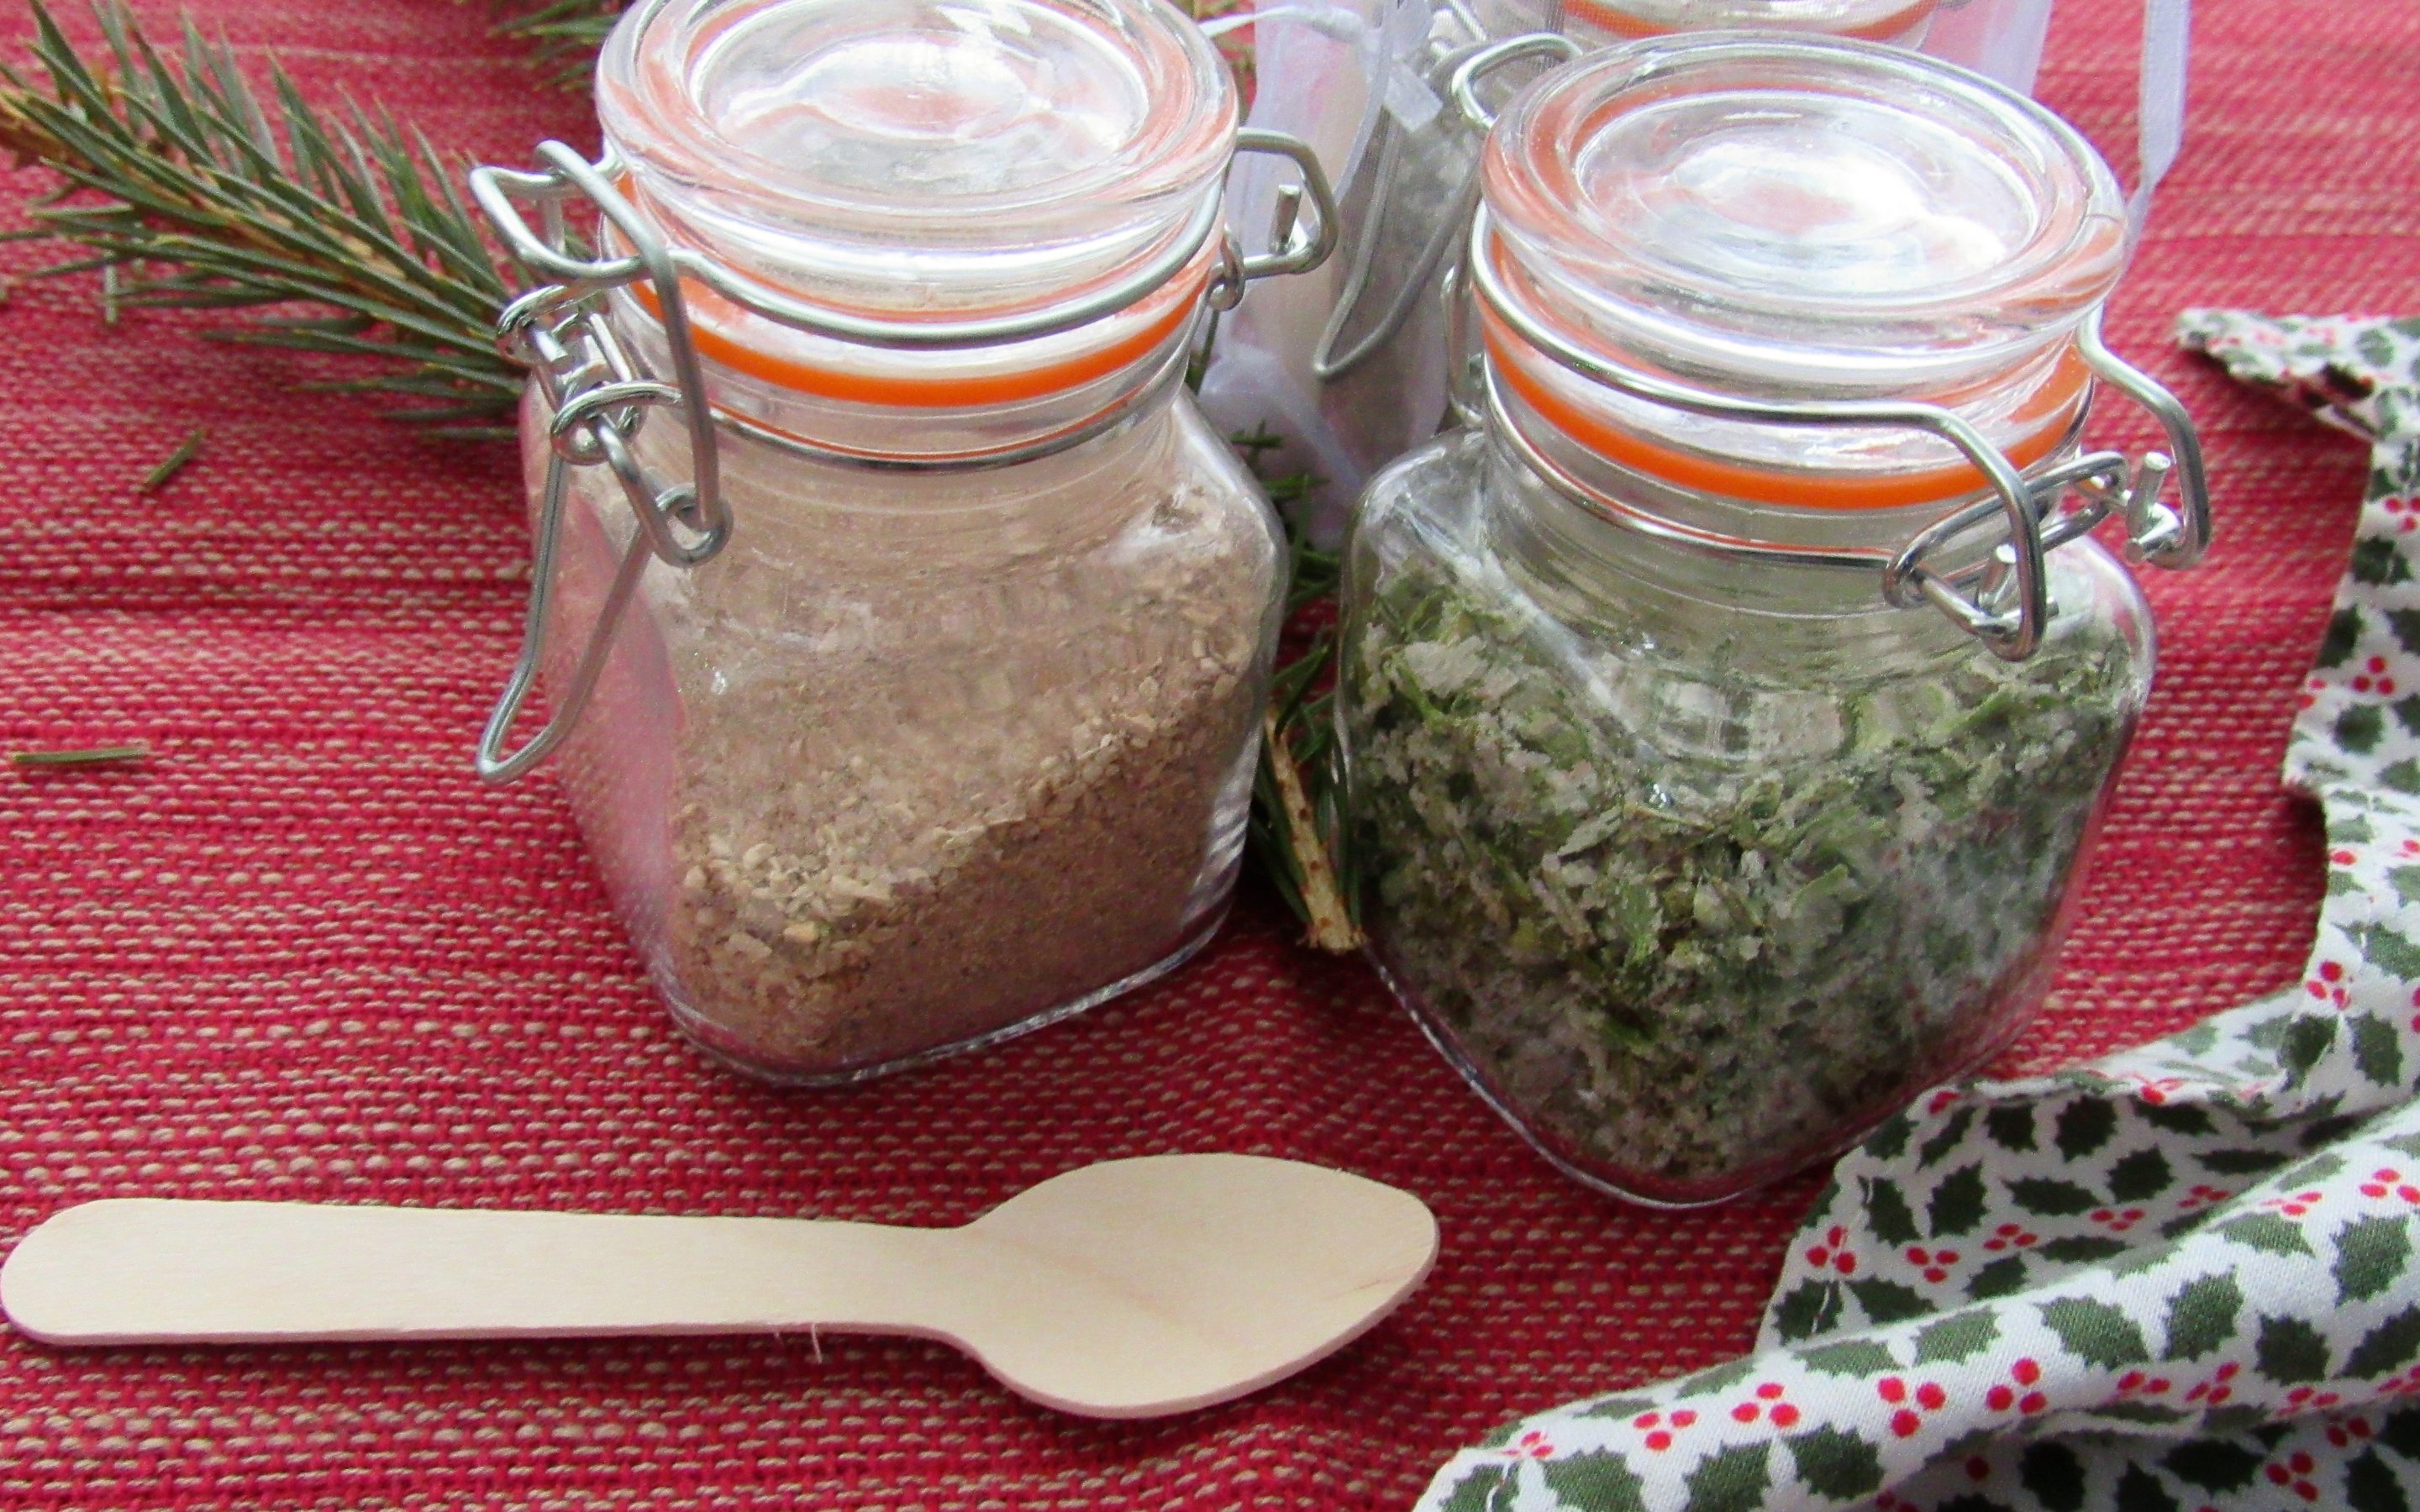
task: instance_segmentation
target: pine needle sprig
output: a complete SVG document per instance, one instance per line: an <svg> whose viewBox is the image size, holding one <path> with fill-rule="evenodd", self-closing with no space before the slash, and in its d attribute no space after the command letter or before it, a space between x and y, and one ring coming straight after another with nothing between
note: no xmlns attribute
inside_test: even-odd
<svg viewBox="0 0 2420 1512"><path fill-rule="evenodd" d="M625 8L621 0L520 0L509 4L494 29L531 47L533 63L547 71L547 82L558 87L569 88L584 86L591 77L597 54Z"/></svg>
<svg viewBox="0 0 2420 1512"><path fill-rule="evenodd" d="M282 70L271 68L266 100L244 78L230 49L186 23L174 59L148 41L117 0L95 6L104 40L100 67L81 55L39 0L33 0L36 60L49 78L47 90L0 64L0 147L59 176L61 192L36 203L28 233L75 243L85 255L38 270L36 277L97 267L115 270L116 305L234 310L306 303L325 313L260 315L213 334L225 340L381 362L374 373L312 386L382 393L406 401L394 414L453 434L494 434L506 427L522 376L492 345L492 320L510 292L445 164L424 137L353 106L341 123L320 116Z"/></svg>
<svg viewBox="0 0 2420 1512"><path fill-rule="evenodd" d="M1336 637L1330 618L1342 578L1342 554L1311 545L1305 532L1301 503L1318 485L1312 474L1297 473L1265 481L1264 486L1286 524L1291 568L1286 610L1293 632L1275 675L1263 724L1263 742L1248 830L1248 847L1264 877L1306 927L1306 944L1339 953L1357 949L1363 941L1357 919L1358 886L1344 841L1338 760L1331 723ZM1255 471L1282 439L1264 426L1230 439Z"/></svg>

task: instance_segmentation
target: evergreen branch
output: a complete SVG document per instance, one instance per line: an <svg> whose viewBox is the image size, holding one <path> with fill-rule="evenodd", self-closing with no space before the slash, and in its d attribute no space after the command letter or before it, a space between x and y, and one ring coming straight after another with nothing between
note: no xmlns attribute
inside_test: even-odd
<svg viewBox="0 0 2420 1512"><path fill-rule="evenodd" d="M379 363L373 374L343 385L405 400L395 416L494 432L505 428L520 388L520 370L496 351L489 332L510 291L441 158L423 137L353 108L343 121L326 119L273 65L265 96L246 82L230 49L186 24L173 58L151 43L117 0L95 6L104 40L99 64L81 55L39 0L34 0L35 54L48 88L0 64L0 147L59 176L63 192L34 204L33 230L80 246L88 255L39 270L43 275L99 266L116 274L116 305L229 310L299 302L326 307L328 318L256 317L218 334L239 341Z"/></svg>
<svg viewBox="0 0 2420 1512"><path fill-rule="evenodd" d="M1264 482L1286 526L1291 566L1286 607L1295 649L1282 659L1273 680L1248 829L1248 846L1261 872L1307 928L1306 944L1340 953L1358 949L1364 940L1357 922L1358 887L1344 842L1331 719L1336 638L1328 628L1304 633L1331 609L1341 584L1342 556L1310 544L1297 506L1318 485L1312 474L1298 473ZM1264 427L1229 438L1256 473L1281 439Z"/></svg>
<svg viewBox="0 0 2420 1512"><path fill-rule="evenodd" d="M507 0L504 15L494 29L531 47L533 63L547 71L547 83L561 88L582 87L588 84L596 55L624 9L624 0Z"/></svg>

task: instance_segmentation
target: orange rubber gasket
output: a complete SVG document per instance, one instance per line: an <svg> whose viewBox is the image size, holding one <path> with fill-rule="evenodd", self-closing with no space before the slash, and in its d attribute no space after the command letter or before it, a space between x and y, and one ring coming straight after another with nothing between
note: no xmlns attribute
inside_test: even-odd
<svg viewBox="0 0 2420 1512"><path fill-rule="evenodd" d="M1515 339L1492 312L1482 309L1483 333L1493 371L1533 410L1583 447L1625 468L1694 490L1759 503L1836 510L1886 509L1946 501L1990 489L1991 482L1971 463L1875 477L1795 472L1739 464L1662 445L1580 410L1510 358L1509 346ZM2049 378L2011 419L2029 427L2021 440L2002 451L2023 471L2061 445L2088 393L2089 370L2071 345Z"/></svg>
<svg viewBox="0 0 2420 1512"><path fill-rule="evenodd" d="M1569 14L1576 17L1595 32L1632 39L1677 35L1676 28L1660 26L1596 0L1566 0ZM1904 35L1928 18L1937 8L1938 0L1915 0L1909 5L1866 25L1838 31L1803 27L1785 28L1786 32L1887 42Z"/></svg>
<svg viewBox="0 0 2420 1512"><path fill-rule="evenodd" d="M874 406L937 409L978 408L1047 397L1103 378L1144 358L1167 342L1190 318L1210 273L1205 268L1193 290L1172 300L1168 311L1130 335L1103 347L1038 366L1002 374L954 377L893 377L837 371L767 353L717 331L718 320L727 324L745 317L743 308L706 285L684 279L682 285L694 346L701 357L787 390L832 400ZM661 313L651 285L637 282L627 286L642 306L660 321Z"/></svg>

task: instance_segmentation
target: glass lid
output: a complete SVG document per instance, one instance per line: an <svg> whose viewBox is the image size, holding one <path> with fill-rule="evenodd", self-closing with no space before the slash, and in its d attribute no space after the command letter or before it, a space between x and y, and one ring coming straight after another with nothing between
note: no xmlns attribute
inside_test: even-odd
<svg viewBox="0 0 2420 1512"><path fill-rule="evenodd" d="M1237 125L1233 90L1225 64L1187 18L1161 0L650 0L617 27L599 67L598 107L606 136L629 166L636 194L678 239L767 284L856 310L937 317L1044 306L1108 282L1182 235L1218 187Z"/></svg>
<svg viewBox="0 0 2420 1512"><path fill-rule="evenodd" d="M1533 313L1606 355L1737 392L1783 395L1922 391L2005 370L2063 339L2113 288L2125 259L2124 208L2114 177L2087 142L2044 109L1978 75L1901 50L1860 42L1725 33L1652 39L1594 54L1543 77L1507 109L1490 135L1481 177L1497 267Z"/></svg>

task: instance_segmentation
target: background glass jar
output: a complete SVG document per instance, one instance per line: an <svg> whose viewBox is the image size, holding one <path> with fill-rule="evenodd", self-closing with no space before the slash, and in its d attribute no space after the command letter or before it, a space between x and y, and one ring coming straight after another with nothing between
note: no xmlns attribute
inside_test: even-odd
<svg viewBox="0 0 2420 1512"><path fill-rule="evenodd" d="M1599 1189L1663 1204L1717 1200L1830 1153L1927 1084L1973 1067L2006 1043L2040 1002L2115 771L2149 687L2149 613L2125 569L2084 532L2117 514L2139 555L2182 566L2208 538L2195 437L2174 401L2101 347L2097 312L2120 273L2124 209L2105 165L2055 117L1982 79L1884 47L1730 35L1644 42L1561 68L1520 96L1490 133L1471 255L1483 328L1489 414L1481 430L1435 442L1380 474L1362 501L1347 562L1340 720L1367 927L1387 980L1450 1058L1548 1158ZM2094 378L2142 399L2164 424L2173 455L2079 450ZM2184 501L2159 497L2173 466Z"/></svg>
<svg viewBox="0 0 2420 1512"><path fill-rule="evenodd" d="M1232 302L1248 278L1312 265L1326 253L1326 186L1293 143L1246 140L1303 162L1314 215L1252 258L1219 228L1221 178L1238 137L1227 69L1185 18L1157 0L648 0L624 17L599 62L600 164L549 143L540 173L481 169L473 188L519 258L543 280L504 320L534 366L523 432L537 551L528 644L482 744L482 770L508 779L559 748L573 809L621 914L682 1028L742 1069L788 1082L848 1081L1025 1030L1173 968L1216 929L1237 867L1284 572L1276 523L1259 488L1196 413L1180 382L1205 306ZM506 750L521 703L542 677L555 711L537 737ZM571 247L565 211L584 200L601 215L593 255Z"/></svg>
<svg viewBox="0 0 2420 1512"><path fill-rule="evenodd" d="M1316 532L1329 540L1354 493L1375 469L1430 438L1448 417L1451 357L1443 293L1453 278L1477 191L1474 176L1481 132L1452 103L1453 77L1485 47L1532 34L1561 34L1574 53L1652 35L1746 28L1884 41L1926 50L2028 89L2047 21L2048 0L1311 0L1277 8L1255 24L1265 87L1253 107L1254 121L1299 132L1319 147L1338 184L1344 218L1342 254L1321 275L1262 292L1225 327L1202 390L1205 407L1224 430L1267 427L1284 442L1274 460L1325 479ZM1539 67L1535 51L1479 85L1483 99L1498 105ZM1265 190L1249 162L1236 176L1239 205Z"/></svg>

